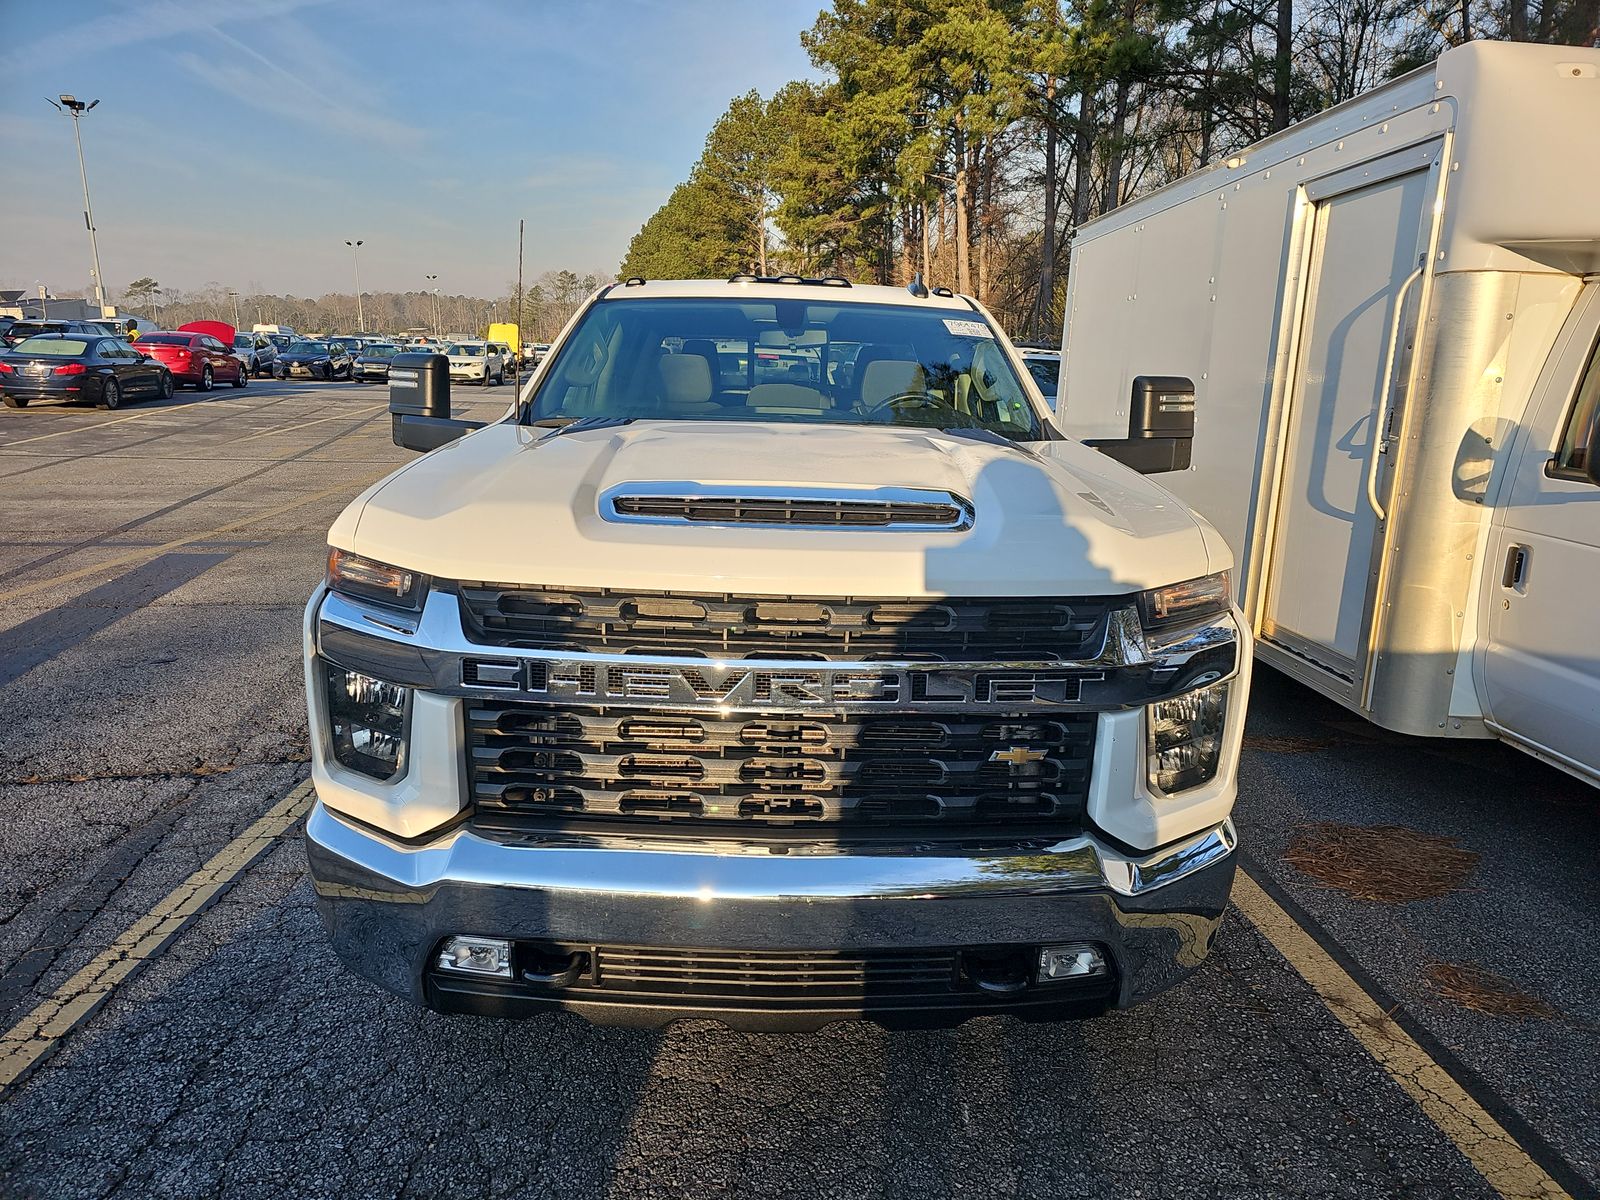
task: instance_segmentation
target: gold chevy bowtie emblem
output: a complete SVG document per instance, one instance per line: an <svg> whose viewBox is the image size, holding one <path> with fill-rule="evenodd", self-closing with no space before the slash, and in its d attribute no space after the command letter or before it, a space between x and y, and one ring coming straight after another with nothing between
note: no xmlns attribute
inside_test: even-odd
<svg viewBox="0 0 1600 1200"><path fill-rule="evenodd" d="M1002 751L991 752L990 762L1004 762L1011 766L1018 766L1041 761L1047 757L1046 751L1014 746Z"/></svg>

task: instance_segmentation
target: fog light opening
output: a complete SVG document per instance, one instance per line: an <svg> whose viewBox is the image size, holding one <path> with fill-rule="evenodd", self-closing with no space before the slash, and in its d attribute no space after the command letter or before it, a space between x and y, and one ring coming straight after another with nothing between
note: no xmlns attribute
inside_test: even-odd
<svg viewBox="0 0 1600 1200"><path fill-rule="evenodd" d="M1079 943L1041 947L1036 977L1038 983L1106 976L1109 971L1108 963L1102 951L1094 945Z"/></svg>
<svg viewBox="0 0 1600 1200"><path fill-rule="evenodd" d="M511 944L508 940L462 936L454 936L446 940L438 956L437 965L440 970L483 976L493 976L509 979L511 975Z"/></svg>

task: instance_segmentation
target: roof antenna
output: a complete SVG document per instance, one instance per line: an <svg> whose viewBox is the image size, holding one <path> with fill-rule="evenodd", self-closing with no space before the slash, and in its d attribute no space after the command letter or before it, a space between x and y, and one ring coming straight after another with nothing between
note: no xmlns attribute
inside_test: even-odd
<svg viewBox="0 0 1600 1200"><path fill-rule="evenodd" d="M922 275L919 271L914 274L912 281L907 286L907 290L914 296L920 298L928 298L929 291L923 280Z"/></svg>

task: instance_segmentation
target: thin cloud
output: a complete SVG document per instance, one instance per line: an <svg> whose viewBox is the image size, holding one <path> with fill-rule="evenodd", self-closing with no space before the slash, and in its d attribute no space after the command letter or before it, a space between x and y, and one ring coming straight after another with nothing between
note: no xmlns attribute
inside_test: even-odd
<svg viewBox="0 0 1600 1200"><path fill-rule="evenodd" d="M230 13L211 0L157 0L86 21L68 21L57 32L11 47L10 53L0 56L0 76L20 70L24 67L36 68L53 61L81 59L86 46L97 52L216 28L224 22L257 21L276 18L328 0L259 0L248 8Z"/></svg>
<svg viewBox="0 0 1600 1200"><path fill-rule="evenodd" d="M422 136L421 130L383 115L377 97L356 85L345 70L313 71L319 78L335 80L337 95L325 90L218 28L210 31L234 52L226 57L211 57L184 50L174 58L193 77L245 105L276 116L397 147L417 144Z"/></svg>

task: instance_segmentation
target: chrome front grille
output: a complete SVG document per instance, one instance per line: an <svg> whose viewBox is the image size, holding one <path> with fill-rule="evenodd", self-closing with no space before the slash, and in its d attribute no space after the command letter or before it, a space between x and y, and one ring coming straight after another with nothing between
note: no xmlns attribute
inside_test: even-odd
<svg viewBox="0 0 1600 1200"><path fill-rule="evenodd" d="M1112 599L1039 597L907 599L764 596L542 588L486 583L461 583L462 616L468 636L476 644L577 653L652 654L714 658L774 658L819 660L1008 661L1056 661L1092 658L1104 642Z"/></svg>
<svg viewBox="0 0 1600 1200"><path fill-rule="evenodd" d="M513 702L468 702L469 777L478 813L654 823L664 821L723 822L741 825L947 826L962 829L1039 825L1064 836L1081 828L1097 721L1093 713L851 715L813 712L787 719L605 707L572 708Z"/></svg>

